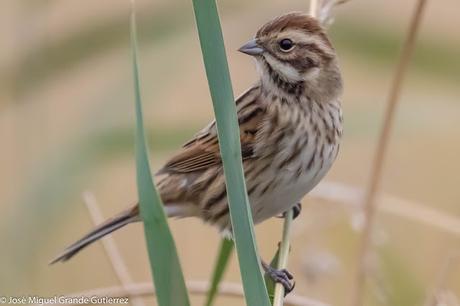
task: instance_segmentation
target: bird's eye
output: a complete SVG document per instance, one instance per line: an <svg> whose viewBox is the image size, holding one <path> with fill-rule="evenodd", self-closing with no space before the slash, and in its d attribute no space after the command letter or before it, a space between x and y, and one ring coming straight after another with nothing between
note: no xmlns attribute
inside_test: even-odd
<svg viewBox="0 0 460 306"><path fill-rule="evenodd" d="M292 40L288 39L282 39L279 43L280 49L285 52L292 50L292 49L294 46L294 44Z"/></svg>

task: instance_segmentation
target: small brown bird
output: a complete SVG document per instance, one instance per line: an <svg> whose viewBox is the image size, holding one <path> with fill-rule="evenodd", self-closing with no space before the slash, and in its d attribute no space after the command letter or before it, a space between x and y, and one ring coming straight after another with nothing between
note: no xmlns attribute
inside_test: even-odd
<svg viewBox="0 0 460 306"><path fill-rule="evenodd" d="M236 100L245 177L254 220L256 224L293 208L326 174L336 158L342 133L342 115L340 97L342 90L342 80L335 51L323 29L315 18L296 12L280 16L268 22L258 31L255 38L238 50L255 58L260 80ZM219 150L216 125L213 121L186 143L178 153L172 157L156 175L157 185L168 217L197 217L216 227L224 234L231 234L231 227L222 162ZM140 221L139 206L135 205L104 223L64 250L52 263L69 259L86 246L106 235L130 223ZM277 281L282 282L288 292L293 288L289 281L293 277L286 271L277 271L263 263L267 272Z"/></svg>

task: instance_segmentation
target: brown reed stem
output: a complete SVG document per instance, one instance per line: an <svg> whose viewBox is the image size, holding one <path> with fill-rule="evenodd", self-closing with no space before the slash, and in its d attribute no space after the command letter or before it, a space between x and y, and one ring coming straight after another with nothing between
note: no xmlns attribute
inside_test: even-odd
<svg viewBox="0 0 460 306"><path fill-rule="evenodd" d="M370 182L364 200L365 206L364 208L365 220L358 262L358 269L356 278L355 289L352 302L352 306L363 306L364 292L369 260L370 251L372 247L372 235L374 227L376 211L376 196L381 180L382 172L394 118L396 107L399 100L404 79L415 46L415 42L425 6L427 0L418 0L416 7L412 16L408 32L403 47L400 59L390 88L388 100L382 128L380 134L372 166Z"/></svg>

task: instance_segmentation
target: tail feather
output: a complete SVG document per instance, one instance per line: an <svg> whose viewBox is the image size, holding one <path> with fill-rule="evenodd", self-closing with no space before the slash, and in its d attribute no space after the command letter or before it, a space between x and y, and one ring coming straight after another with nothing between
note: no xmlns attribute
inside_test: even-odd
<svg viewBox="0 0 460 306"><path fill-rule="evenodd" d="M86 235L74 243L69 246L60 254L55 258L51 260L49 264L53 264L57 262L64 262L68 260L78 253L81 250L96 241L114 231L130 223L135 222L140 220L139 215L138 207L137 205L133 208L131 208L110 219L98 226Z"/></svg>

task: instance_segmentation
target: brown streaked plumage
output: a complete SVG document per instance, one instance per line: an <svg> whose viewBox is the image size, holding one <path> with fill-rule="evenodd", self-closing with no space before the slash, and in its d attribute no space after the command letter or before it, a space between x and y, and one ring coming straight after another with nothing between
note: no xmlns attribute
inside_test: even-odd
<svg viewBox="0 0 460 306"><path fill-rule="evenodd" d="M239 50L255 58L260 80L236 100L244 170L254 221L258 223L289 210L324 177L337 156L342 130L342 117L340 99L342 84L335 51L322 28L315 19L301 13L289 13L276 18L264 25L257 33L255 38ZM156 174L157 185L169 217L184 217L195 216L217 227L224 233L231 233L231 228L222 163L218 145L216 125L212 122L189 141ZM53 262L67 260L87 245L107 234L131 222L140 221L139 211L136 205L100 226L66 249Z"/></svg>

